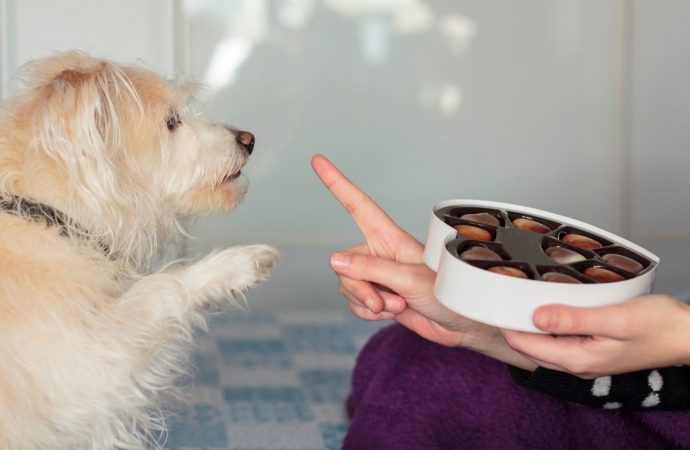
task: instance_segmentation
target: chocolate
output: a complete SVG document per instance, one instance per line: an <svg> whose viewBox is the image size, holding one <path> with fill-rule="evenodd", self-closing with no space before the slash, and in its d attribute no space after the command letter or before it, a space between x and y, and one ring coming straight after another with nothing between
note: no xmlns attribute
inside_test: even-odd
<svg viewBox="0 0 690 450"><path fill-rule="evenodd" d="M588 237L576 234L569 234L560 239L564 242L580 248L587 249L599 248L602 247L601 243L595 240Z"/></svg>
<svg viewBox="0 0 690 450"><path fill-rule="evenodd" d="M487 269L489 271L495 273L512 277L526 279L530 278L521 270L513 267L505 266L495 266Z"/></svg>
<svg viewBox="0 0 690 450"><path fill-rule="evenodd" d="M606 283L624 281L654 268L657 263L627 247L625 241L619 242L613 237L607 238L587 229L560 219L517 210L457 204L443 207L433 212L445 223L456 230L458 237L445 240L446 248L459 259L472 266L495 273L525 279L555 283L577 284Z"/></svg>
<svg viewBox="0 0 690 450"><path fill-rule="evenodd" d="M521 230L528 231L536 233L543 234L547 233L551 231L547 226L539 222L530 219L518 218L520 219L515 219L512 223L515 228Z"/></svg>
<svg viewBox="0 0 690 450"><path fill-rule="evenodd" d="M492 239L491 233L481 228L469 225L458 225L454 227L458 234L466 238L474 240L491 241Z"/></svg>
<svg viewBox="0 0 690 450"><path fill-rule="evenodd" d="M602 260L606 263L618 268L634 273L640 273L644 268L644 266L638 262L628 257L614 253L610 253L602 256Z"/></svg>
<svg viewBox="0 0 690 450"><path fill-rule="evenodd" d="M475 214L465 214L459 218L462 219L478 223L494 226L500 226L499 220L494 216L490 214L486 213L477 213Z"/></svg>
<svg viewBox="0 0 690 450"><path fill-rule="evenodd" d="M571 276L564 274L556 272L549 272L542 275L542 278L544 281L557 283L576 284L582 284L582 282L575 278Z"/></svg>
<svg viewBox="0 0 690 450"><path fill-rule="evenodd" d="M545 250L546 255L556 262L560 264L568 264L580 261L586 260L585 256L572 250L562 247L550 247Z"/></svg>
<svg viewBox="0 0 690 450"><path fill-rule="evenodd" d="M480 246L474 246L467 250L466 250L459 255L461 259L468 260L502 261L502 257L497 253L487 248Z"/></svg>
<svg viewBox="0 0 690 450"><path fill-rule="evenodd" d="M623 276L607 269L599 267L591 267L583 271L583 274L600 283L608 283L613 282L624 281L625 279Z"/></svg>

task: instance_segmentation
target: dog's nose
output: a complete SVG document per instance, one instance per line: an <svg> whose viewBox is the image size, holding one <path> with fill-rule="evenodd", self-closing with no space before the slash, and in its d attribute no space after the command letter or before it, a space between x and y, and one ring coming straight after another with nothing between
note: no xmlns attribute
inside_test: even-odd
<svg viewBox="0 0 690 450"><path fill-rule="evenodd" d="M237 142L243 146L250 155L252 154L255 142L255 138L253 134L249 132L243 131L239 131L236 136Z"/></svg>

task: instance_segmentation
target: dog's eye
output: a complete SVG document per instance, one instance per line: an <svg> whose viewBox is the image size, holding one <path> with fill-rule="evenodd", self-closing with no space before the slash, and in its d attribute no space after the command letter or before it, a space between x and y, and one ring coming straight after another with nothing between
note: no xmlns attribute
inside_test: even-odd
<svg viewBox="0 0 690 450"><path fill-rule="evenodd" d="M166 125L169 131L174 131L181 122L180 121L178 116L176 112L172 111L168 117L166 123Z"/></svg>

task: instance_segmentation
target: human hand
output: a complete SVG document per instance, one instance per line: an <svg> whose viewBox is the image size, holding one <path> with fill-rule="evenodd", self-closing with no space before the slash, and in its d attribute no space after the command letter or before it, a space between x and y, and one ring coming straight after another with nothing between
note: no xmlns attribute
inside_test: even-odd
<svg viewBox="0 0 690 450"><path fill-rule="evenodd" d="M547 335L500 329L509 346L542 367L567 372L582 378L588 379L652 368L659 368L690 363L690 307L673 297L662 295L648 295L613 305L593 308L579 308L562 305L549 305L538 308L534 313L533 320L536 327L551 334Z"/></svg>
<svg viewBox="0 0 690 450"><path fill-rule="evenodd" d="M467 347L529 370L537 366L508 347L496 328L470 320L451 311L439 302L432 293L436 274L423 263L423 245L395 224L388 215L323 156L317 154L312 160L312 166L321 180L350 214L364 235L367 243L331 255L331 266L338 276L340 292L349 300L349 307L356 316L365 320L393 319L425 338L442 345Z"/></svg>
<svg viewBox="0 0 690 450"><path fill-rule="evenodd" d="M485 346L488 335L493 340L503 341L495 328L470 320L451 311L441 304L435 297L433 291L436 274L423 263L403 263L391 259L375 257L369 253L361 246L332 254L330 262L340 281L340 292L350 301L349 307L356 316L365 320L393 319L425 338L442 345L475 348ZM386 310L376 314L367 307L373 290L388 305L392 300L405 304L405 308L395 314Z"/></svg>
<svg viewBox="0 0 690 450"><path fill-rule="evenodd" d="M348 180L335 166L322 155L315 155L312 160L312 166L318 177L349 213L365 237L366 244L345 250L353 253L369 255L403 263L423 264L423 245L412 236L396 225L391 218L362 191ZM392 314L402 312L407 306L401 297L381 295L385 290L372 286L364 280L341 280L341 287L350 292L357 292L366 303L366 307L377 317L369 316L369 320L376 318L390 318ZM389 314L379 315L385 309Z"/></svg>

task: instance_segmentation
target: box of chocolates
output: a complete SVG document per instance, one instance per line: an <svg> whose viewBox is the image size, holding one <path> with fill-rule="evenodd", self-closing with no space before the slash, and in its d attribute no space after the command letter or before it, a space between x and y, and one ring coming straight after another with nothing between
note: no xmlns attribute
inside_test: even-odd
<svg viewBox="0 0 690 450"><path fill-rule="evenodd" d="M533 325L532 316L538 306L557 303L585 307L609 305L650 293L659 261L658 257L637 245L606 231L579 221L537 209L504 203L473 200L450 200L434 205L424 255L424 262L437 273L435 288L436 297L450 309L468 318L499 327L532 332L541 332Z"/></svg>

